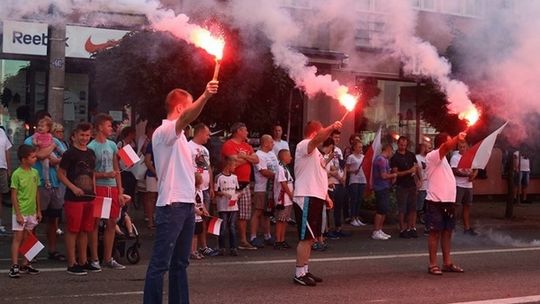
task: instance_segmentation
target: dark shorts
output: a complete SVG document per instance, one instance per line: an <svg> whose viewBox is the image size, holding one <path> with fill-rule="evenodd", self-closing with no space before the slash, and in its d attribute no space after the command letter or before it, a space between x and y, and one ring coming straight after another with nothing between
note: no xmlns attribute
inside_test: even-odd
<svg viewBox="0 0 540 304"><path fill-rule="evenodd" d="M293 203L298 230L299 240L310 240L315 239L321 236L323 208L325 204L325 201L321 199L313 197L295 197L295 202Z"/></svg>
<svg viewBox="0 0 540 304"><path fill-rule="evenodd" d="M416 212L416 201L417 191L416 186L410 187L402 187L398 186L396 189L396 196L399 213L406 214L410 212Z"/></svg>
<svg viewBox="0 0 540 304"><path fill-rule="evenodd" d="M195 222L195 224L194 235L198 235L202 233L203 231L203 222Z"/></svg>
<svg viewBox="0 0 540 304"><path fill-rule="evenodd" d="M390 207L390 189L382 189L384 190L375 191L376 209L376 213L382 215L384 215L388 214Z"/></svg>
<svg viewBox="0 0 540 304"><path fill-rule="evenodd" d="M520 171L519 173L515 173L514 177L514 181L515 185L520 185L525 187L529 185L530 176L530 172L526 171Z"/></svg>
<svg viewBox="0 0 540 304"><path fill-rule="evenodd" d="M45 187L38 187L39 196L40 200L40 206L43 216L51 218L60 218L62 215L62 211L64 203L61 192L60 188L52 188L48 189Z"/></svg>
<svg viewBox="0 0 540 304"><path fill-rule="evenodd" d="M473 190L474 189L470 188L457 187L456 196L456 204L462 204L471 205L473 201Z"/></svg>
<svg viewBox="0 0 540 304"><path fill-rule="evenodd" d="M426 200L426 209L425 218L426 226L430 231L434 231L453 230L455 227L455 203L431 202L433 201Z"/></svg>
<svg viewBox="0 0 540 304"><path fill-rule="evenodd" d="M0 194L8 193L10 191L9 180L8 176L7 169L3 168L0 168Z"/></svg>

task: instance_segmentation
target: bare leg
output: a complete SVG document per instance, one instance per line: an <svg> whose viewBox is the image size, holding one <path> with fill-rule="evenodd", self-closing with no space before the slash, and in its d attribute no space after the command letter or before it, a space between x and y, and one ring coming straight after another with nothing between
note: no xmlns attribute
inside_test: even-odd
<svg viewBox="0 0 540 304"><path fill-rule="evenodd" d="M258 209L254 209L251 219L250 227L250 231L251 235L250 240L255 238L257 236L257 232L259 225L259 220L262 216L262 214L263 210Z"/></svg>
<svg viewBox="0 0 540 304"><path fill-rule="evenodd" d="M90 249L91 257L93 261L97 261L99 260L98 249L98 232L100 219L96 219L95 228L93 232L88 233L89 245Z"/></svg>
<svg viewBox="0 0 540 304"><path fill-rule="evenodd" d="M246 237L247 239L247 220L241 219L239 219L238 222L238 226L240 237L240 242L243 243L248 243Z"/></svg>
<svg viewBox="0 0 540 304"><path fill-rule="evenodd" d="M400 232L404 230L406 226L405 221L405 214L400 212L399 215L399 226Z"/></svg>
<svg viewBox="0 0 540 304"><path fill-rule="evenodd" d="M75 253L76 247L77 233L70 232L69 230L66 230L65 235L66 250L68 266L73 266L76 262Z"/></svg>
<svg viewBox="0 0 540 304"><path fill-rule="evenodd" d="M78 249L78 251L79 265L83 265L87 263L88 260L87 256L88 240L88 234L90 233L80 232L77 237Z"/></svg>
<svg viewBox="0 0 540 304"><path fill-rule="evenodd" d="M296 266L298 267L302 267L305 265L307 265L310 257L311 251L311 247L313 243L313 240L304 240L299 242L297 246L297 251Z"/></svg>
<svg viewBox="0 0 540 304"><path fill-rule="evenodd" d="M58 218L48 218L47 221L47 241L48 251L51 253L56 251L57 247L57 237L56 232L58 228Z"/></svg>
<svg viewBox="0 0 540 304"><path fill-rule="evenodd" d="M433 230L429 232L428 242L429 262L429 266L433 266L437 265L437 252L439 241L441 236L441 232L439 231L433 231Z"/></svg>
<svg viewBox="0 0 540 304"><path fill-rule="evenodd" d="M451 242L452 230L443 230L441 233L441 244L443 256L443 264L446 265L450 265L452 264L451 255L450 257L451 246Z"/></svg>
<svg viewBox="0 0 540 304"><path fill-rule="evenodd" d="M103 248L103 259L106 263L110 261L112 257L114 240L115 232L116 221L113 219L108 218L104 233L103 242L104 243Z"/></svg>
<svg viewBox="0 0 540 304"><path fill-rule="evenodd" d="M14 230L13 235L11 250L11 259L12 265L18 264L18 251L21 243L24 237L24 231L15 231Z"/></svg>
<svg viewBox="0 0 540 304"><path fill-rule="evenodd" d="M465 230L467 230L471 228L470 223L470 209L471 205L469 204L463 204L463 225Z"/></svg>
<svg viewBox="0 0 540 304"><path fill-rule="evenodd" d="M416 211L412 211L408 213L407 220L408 221L407 224L408 229L412 229L415 228L416 224L416 221L417 215Z"/></svg>

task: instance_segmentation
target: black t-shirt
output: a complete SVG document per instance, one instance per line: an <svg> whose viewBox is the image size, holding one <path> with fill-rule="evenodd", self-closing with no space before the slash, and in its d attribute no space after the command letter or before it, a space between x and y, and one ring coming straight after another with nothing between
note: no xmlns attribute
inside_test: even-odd
<svg viewBox="0 0 540 304"><path fill-rule="evenodd" d="M63 155L59 166L66 171L67 178L76 186L83 190L86 195L82 196L77 196L68 188L66 188L65 196L65 200L70 201L91 201L95 199L94 184L94 171L96 163L96 157L94 151L90 149L84 150L80 150L74 147L70 147Z"/></svg>
<svg viewBox="0 0 540 304"><path fill-rule="evenodd" d="M390 166L392 169L397 168L399 172L408 170L414 166L417 162L415 155L411 151L407 151L403 154L396 152L390 160ZM398 177L396 181L396 185L403 187L412 187L416 186L416 184L413 175L408 174L403 176Z"/></svg>

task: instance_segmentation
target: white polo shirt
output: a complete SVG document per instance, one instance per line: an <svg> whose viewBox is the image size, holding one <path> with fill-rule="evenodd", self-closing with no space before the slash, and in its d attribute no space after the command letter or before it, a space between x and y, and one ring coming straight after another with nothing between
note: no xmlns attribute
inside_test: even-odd
<svg viewBox="0 0 540 304"><path fill-rule="evenodd" d="M195 179L194 175L195 171L190 149L186 138L183 131L177 136L175 126L176 120L163 120L162 125L155 130L152 139L152 146L154 155L154 159L158 180L158 196L156 206L165 206L174 202L189 203L195 203Z"/></svg>
<svg viewBox="0 0 540 304"><path fill-rule="evenodd" d="M426 155L425 159L426 161L426 168L425 172L428 180L426 199L433 202L454 203L456 198L456 181L451 168L446 157L440 158L439 149L432 151Z"/></svg>
<svg viewBox="0 0 540 304"><path fill-rule="evenodd" d="M311 139L305 139L297 144L295 155L295 164L294 168L295 174L295 184L294 197L314 197L325 200L327 195L328 187L327 173L323 165L323 156L316 147L309 155L308 152L308 145Z"/></svg>
<svg viewBox="0 0 540 304"><path fill-rule="evenodd" d="M278 141L274 140L274 143L272 151L273 151L276 156L278 156L279 151L283 149L290 150L288 142L284 140L280 140Z"/></svg>

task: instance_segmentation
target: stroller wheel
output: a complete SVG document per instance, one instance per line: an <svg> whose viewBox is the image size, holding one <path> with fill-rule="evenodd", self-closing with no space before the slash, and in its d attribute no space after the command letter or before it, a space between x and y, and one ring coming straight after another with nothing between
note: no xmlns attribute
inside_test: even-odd
<svg viewBox="0 0 540 304"><path fill-rule="evenodd" d="M127 249L126 256L127 261L132 264L137 264L140 260L140 255L137 247L135 246L136 245L132 246Z"/></svg>

